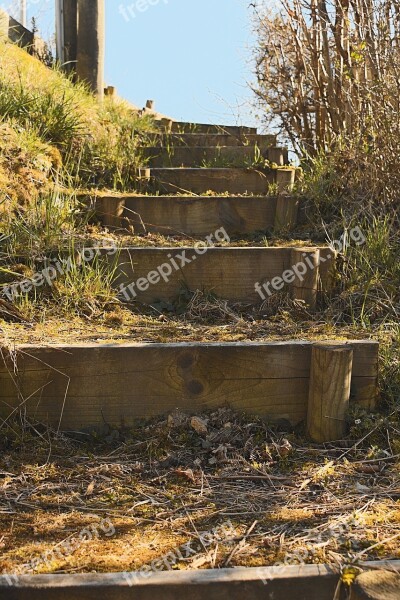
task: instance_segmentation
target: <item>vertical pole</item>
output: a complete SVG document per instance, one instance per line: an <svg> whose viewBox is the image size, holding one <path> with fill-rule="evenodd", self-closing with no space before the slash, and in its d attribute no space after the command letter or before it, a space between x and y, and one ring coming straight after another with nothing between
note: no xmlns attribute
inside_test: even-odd
<svg viewBox="0 0 400 600"><path fill-rule="evenodd" d="M77 63L77 74L79 79L87 83L91 91L101 99L104 97L104 72L105 50L105 0L78 0L78 40Z"/></svg>
<svg viewBox="0 0 400 600"><path fill-rule="evenodd" d="M26 28L27 26L27 0L20 0L20 21L22 25Z"/></svg>
<svg viewBox="0 0 400 600"><path fill-rule="evenodd" d="M64 51L64 60L63 62L65 71L72 72L76 70L77 56L78 32L78 0L63 0L63 29Z"/></svg>
<svg viewBox="0 0 400 600"><path fill-rule="evenodd" d="M57 59L59 64L63 65L65 61L64 58L64 29L63 6L63 0L56 0L55 14L56 18L56 43Z"/></svg>

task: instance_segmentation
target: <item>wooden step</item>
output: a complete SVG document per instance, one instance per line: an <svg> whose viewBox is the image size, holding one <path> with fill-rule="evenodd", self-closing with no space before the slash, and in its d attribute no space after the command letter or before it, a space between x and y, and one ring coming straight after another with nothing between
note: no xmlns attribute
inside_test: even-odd
<svg viewBox="0 0 400 600"><path fill-rule="evenodd" d="M248 146L257 146L263 154L269 147L277 145L277 136L273 135L268 135L250 134L238 136L227 134L190 134L148 134L146 137L150 144L154 146L169 148L173 146L202 147L222 147L231 146L235 147Z"/></svg>
<svg viewBox="0 0 400 600"><path fill-rule="evenodd" d="M227 133L231 135L237 135L237 136L249 134L257 134L257 128L253 127L239 126L233 126L209 124L204 124L185 122L181 122L169 121L168 119L159 121L159 127L170 133L203 133L210 134Z"/></svg>
<svg viewBox="0 0 400 600"><path fill-rule="evenodd" d="M266 299L278 291L287 290L294 299L305 300L314 308L319 290L329 290L334 272L336 259L335 254L329 247L298 248L284 247L211 247L212 243L223 242L229 243L229 238L222 227L209 235L208 241L199 242L193 246L179 247L138 247L124 248L119 251L115 277L115 285L122 299L148 304L160 301L174 301L184 288L194 291L199 290L215 294L219 298L258 306ZM115 255L110 248L103 248L100 255L114 265ZM293 274L298 271L303 272L303 282ZM313 263L319 258L319 266ZM282 278L285 273L286 284ZM301 267L293 268L301 263Z"/></svg>
<svg viewBox="0 0 400 600"><path fill-rule="evenodd" d="M285 148L277 147L272 147L268 149L263 153L256 147L248 146L243 146L235 147L231 146L221 147L178 147L165 148L153 147L140 148L140 152L143 157L148 160L148 165L153 168L184 167L202 167L206 166L213 167L236 167L251 166L263 160L269 160L279 166L283 166L288 164L288 152Z"/></svg>
<svg viewBox="0 0 400 600"><path fill-rule="evenodd" d="M303 564L287 566L283 563L272 567L243 567L211 569L165 570L177 559L176 551L171 555L163 556L136 572L114 573L99 573L32 575L14 576L0 575L0 597L9 600L97 600L103 598L110 600L153 600L157 598L164 600L202 600L206 598L210 600L243 600L243 590L246 590L246 600L329 600L348 597L349 590L344 589L340 567L330 564ZM375 573L378 569L386 569L398 574L400 567L400 561L386 561L362 562L362 567ZM394 594L372 597L376 600L399 600L395 588ZM352 596L354 587L350 590L351 600L356 600L357 596ZM343 594L337 594L340 584ZM364 600L368 600L368 596L360 596Z"/></svg>
<svg viewBox="0 0 400 600"><path fill-rule="evenodd" d="M244 235L262 231L289 231L297 225L299 210L299 198L285 195L277 196L238 196L234 197L218 196L153 196L120 195L89 198L89 205L94 208L103 225L111 229L132 228L141 235L149 232L168 235L205 236L223 226L229 235Z"/></svg>
<svg viewBox="0 0 400 600"><path fill-rule="evenodd" d="M279 192L292 191L295 180L296 170L289 167L280 169L261 169L229 168L175 168L151 169L151 179L150 188L161 193L193 193L201 195L211 191L217 194L222 194L226 193L238 195L245 194L251 194L264 195L268 192L271 185L276 185Z"/></svg>
<svg viewBox="0 0 400 600"><path fill-rule="evenodd" d="M304 341L253 343L105 344L82 344L51 346L22 346L14 348L11 353L3 347L0 365L0 417L6 419L14 409L22 408L23 414L64 430L77 430L106 423L115 427L132 426L136 420L169 413L178 409L192 413L228 406L238 411L265 417L273 421L285 420L294 425L306 420L308 403L311 359L313 343ZM375 406L377 390L378 362L378 343L370 341L352 341L346 343L354 349L351 401L369 409Z"/></svg>

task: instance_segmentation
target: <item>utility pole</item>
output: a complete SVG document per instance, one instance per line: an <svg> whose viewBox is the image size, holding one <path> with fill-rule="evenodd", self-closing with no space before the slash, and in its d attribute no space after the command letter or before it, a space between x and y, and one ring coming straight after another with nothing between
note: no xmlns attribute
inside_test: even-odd
<svg viewBox="0 0 400 600"><path fill-rule="evenodd" d="M65 72L76 72L78 79L87 83L90 89L99 99L103 99L104 91L105 34L105 0L56 0L57 57Z"/></svg>
<svg viewBox="0 0 400 600"><path fill-rule="evenodd" d="M56 45L57 59L61 66L63 66L65 62L64 49L64 0L56 0L55 5L56 27Z"/></svg>
<svg viewBox="0 0 400 600"><path fill-rule="evenodd" d="M72 72L76 70L77 54L78 20L78 0L56 0L56 29L57 51L57 58L63 69L67 72Z"/></svg>
<svg viewBox="0 0 400 600"><path fill-rule="evenodd" d="M78 0L78 33L77 56L77 75L79 79L87 83L92 92L102 99L104 95L104 74L105 52L105 0Z"/></svg>

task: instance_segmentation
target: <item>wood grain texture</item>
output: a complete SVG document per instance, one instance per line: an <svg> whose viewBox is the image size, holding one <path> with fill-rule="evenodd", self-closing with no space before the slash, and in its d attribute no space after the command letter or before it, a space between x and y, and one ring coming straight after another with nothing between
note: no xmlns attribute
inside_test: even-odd
<svg viewBox="0 0 400 600"><path fill-rule="evenodd" d="M294 248L291 252L291 264L295 275L295 279L292 285L292 299L304 301L311 310L315 310L317 302L318 289L320 278L319 266L320 264L320 250L313 248L302 248L298 249Z"/></svg>
<svg viewBox="0 0 400 600"><path fill-rule="evenodd" d="M348 411L351 392L351 381L353 369L353 349L342 345L316 344L312 350L307 426L308 433L312 440L318 443L330 442L343 439L346 432L346 416Z"/></svg>
<svg viewBox="0 0 400 600"><path fill-rule="evenodd" d="M184 287L192 291L201 290L211 292L224 299L260 304L260 297L256 290L256 283L267 284L277 277L281 278L284 272L292 267L292 249L288 247L209 247L203 255L196 254L194 246L179 248L137 248L121 249L115 283L116 287L131 285L130 298L146 304L161 300L173 301ZM324 290L324 283L329 281L329 265L332 270L335 259L331 257L324 264L324 271L319 272ZM102 251L106 260L115 261L114 257L107 258L108 249ZM292 290L289 284L286 289Z"/></svg>
<svg viewBox="0 0 400 600"><path fill-rule="evenodd" d="M280 195L277 197L274 227L274 231L277 233L291 230L297 225L299 209L301 203L299 199L288 195Z"/></svg>
<svg viewBox="0 0 400 600"><path fill-rule="evenodd" d="M243 166L253 164L258 156L256 148L250 146L204 147L183 147L177 146L168 149L153 147L148 147L141 149L141 152L148 161L148 165L153 168L186 167L201 167L214 162L238 166ZM285 158L282 153L282 160Z"/></svg>
<svg viewBox="0 0 400 600"><path fill-rule="evenodd" d="M131 425L139 418L147 418L167 413L178 409L194 413L223 406L265 417L273 421L284 419L294 425L306 419L307 412L312 346L309 342L289 342L206 344L96 344L43 347L23 346L17 348L16 371L7 350L3 349L0 367L0 417L7 418L18 406L40 421L69 430L101 425L105 422L116 426ZM378 343L354 341L347 344L355 351L352 378L352 403L365 399L364 379L368 380L371 397L369 401L373 406L376 396L378 357Z"/></svg>
<svg viewBox="0 0 400 600"><path fill-rule="evenodd" d="M96 213L106 227L115 228L134 227L135 232L142 233L152 232L167 235L180 234L194 236L205 236L223 226L229 235L240 234L244 235L274 229L278 221L280 230L288 231L295 226L299 200L291 196L238 196L234 197L196 196L144 196L124 195L94 198L92 203L95 207ZM279 206L279 216L276 214Z"/></svg>
<svg viewBox="0 0 400 600"><path fill-rule="evenodd" d="M188 134L151 134L147 137L154 146L165 147L175 146L198 147L224 147L229 146L233 147L248 146L257 146L264 155L268 148L277 144L277 137L273 135L264 135L250 134L238 136L227 134L203 134L190 133Z"/></svg>
<svg viewBox="0 0 400 600"><path fill-rule="evenodd" d="M294 180L295 174L295 169L273 169L262 172L254 169L228 168L165 168L165 169L151 169L152 180L150 184L155 190L164 193L181 193L188 192L201 195L211 191L216 193L245 194L252 194L265 195L268 191L270 184L277 184L282 192L284 187L289 189Z"/></svg>

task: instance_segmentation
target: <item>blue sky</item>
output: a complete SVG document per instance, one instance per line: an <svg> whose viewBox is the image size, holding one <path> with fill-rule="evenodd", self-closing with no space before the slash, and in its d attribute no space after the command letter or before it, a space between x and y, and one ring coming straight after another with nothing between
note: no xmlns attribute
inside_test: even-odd
<svg viewBox="0 0 400 600"><path fill-rule="evenodd" d="M107 18L106 75L107 83L116 87L119 94L138 106L143 106L147 99L154 99L158 111L177 119L201 122L255 124L251 106L252 95L246 84L252 79L251 48L255 45L251 29L251 12L248 6L250 0L106 0ZM54 0L28 0L28 11L29 19L35 14L45 37L50 37L54 31L53 22Z"/></svg>

